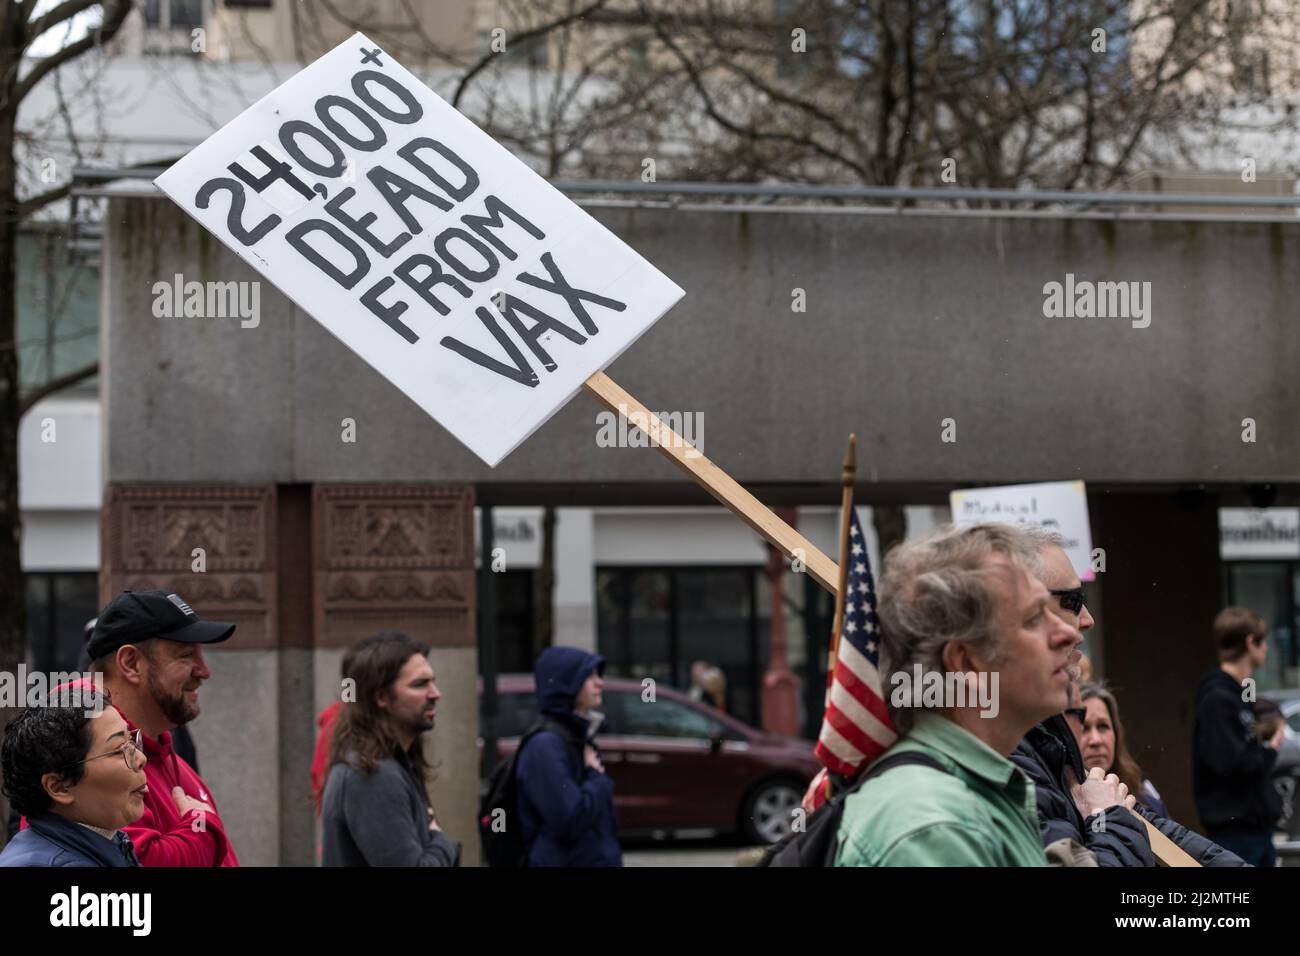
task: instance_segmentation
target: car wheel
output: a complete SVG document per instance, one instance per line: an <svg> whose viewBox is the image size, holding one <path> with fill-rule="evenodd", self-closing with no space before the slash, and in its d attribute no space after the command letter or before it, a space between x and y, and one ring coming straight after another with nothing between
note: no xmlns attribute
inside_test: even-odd
<svg viewBox="0 0 1300 956"><path fill-rule="evenodd" d="M769 845L777 842L790 833L793 820L792 811L801 804L802 792L788 780L773 780L761 784L747 798L741 814L741 829L746 840L752 844Z"/></svg>

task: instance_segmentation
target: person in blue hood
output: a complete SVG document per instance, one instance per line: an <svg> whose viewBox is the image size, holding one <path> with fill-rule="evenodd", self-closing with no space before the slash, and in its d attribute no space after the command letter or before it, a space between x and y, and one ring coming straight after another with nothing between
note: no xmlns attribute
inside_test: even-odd
<svg viewBox="0 0 1300 956"><path fill-rule="evenodd" d="M601 718L596 709L602 704L604 657L574 647L549 647L540 654L534 669L537 700L544 728L529 739L517 758L517 792L523 839L528 851L528 866L622 866L622 852L617 840L612 780L606 775L593 739Z"/></svg>

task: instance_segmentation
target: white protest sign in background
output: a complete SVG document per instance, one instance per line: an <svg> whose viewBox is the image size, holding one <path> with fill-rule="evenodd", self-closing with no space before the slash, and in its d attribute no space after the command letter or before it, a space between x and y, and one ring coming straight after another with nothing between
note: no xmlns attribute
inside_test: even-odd
<svg viewBox="0 0 1300 956"><path fill-rule="evenodd" d="M949 497L953 523L960 525L988 522L1035 525L1057 532L1065 539L1064 548L1075 570L1083 581L1093 580L1090 528L1085 485L1082 481L1028 484L952 491Z"/></svg>
<svg viewBox="0 0 1300 956"><path fill-rule="evenodd" d="M589 376L603 369L683 296L682 289L358 33L273 91L202 143L155 181L164 192L493 467L571 398Z"/></svg>

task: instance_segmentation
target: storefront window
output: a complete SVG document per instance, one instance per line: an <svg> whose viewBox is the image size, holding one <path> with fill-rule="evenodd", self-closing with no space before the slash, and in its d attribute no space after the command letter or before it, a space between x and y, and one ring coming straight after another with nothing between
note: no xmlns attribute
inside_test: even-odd
<svg viewBox="0 0 1300 956"><path fill-rule="evenodd" d="M1300 586L1300 566L1294 562L1239 561L1226 564L1228 585L1227 604L1248 607L1263 616L1270 626L1269 651L1264 670L1255 676L1260 689L1267 690L1297 686L1295 626L1295 588Z"/></svg>
<svg viewBox="0 0 1300 956"><path fill-rule="evenodd" d="M74 572L70 573L29 573L25 575L27 622L27 638L34 670L44 672L64 672L77 670L84 642L84 625L98 614L98 581L95 572Z"/></svg>

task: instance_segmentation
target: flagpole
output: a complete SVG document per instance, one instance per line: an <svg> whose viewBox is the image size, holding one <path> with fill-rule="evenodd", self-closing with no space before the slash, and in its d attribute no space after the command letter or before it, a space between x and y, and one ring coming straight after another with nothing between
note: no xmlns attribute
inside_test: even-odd
<svg viewBox="0 0 1300 956"><path fill-rule="evenodd" d="M838 576L831 644L827 664L827 695L829 699L845 611L848 567L849 561L849 545L851 518L853 503L853 488L856 469L856 443L855 434L851 433L844 461L841 479L842 485L841 511L839 533L839 551Z"/></svg>

